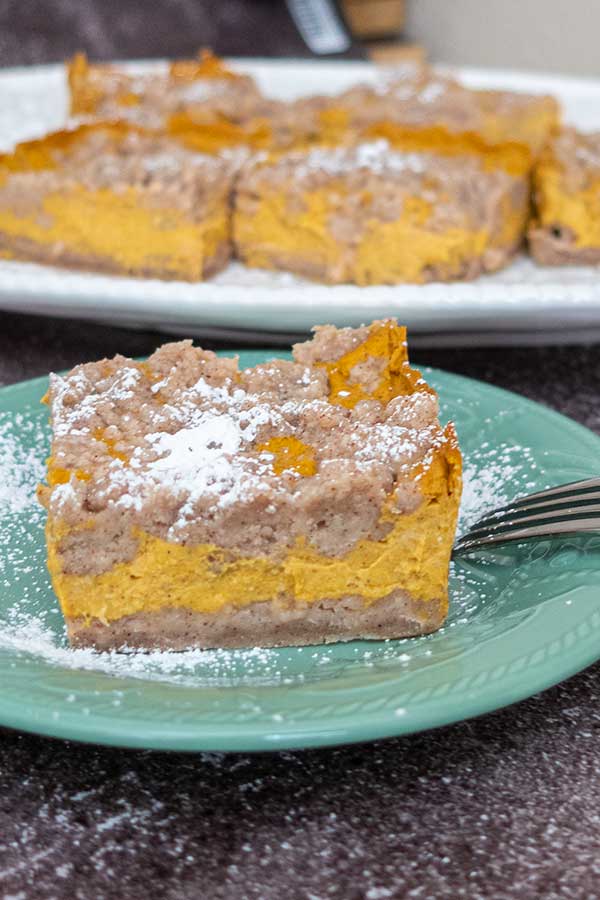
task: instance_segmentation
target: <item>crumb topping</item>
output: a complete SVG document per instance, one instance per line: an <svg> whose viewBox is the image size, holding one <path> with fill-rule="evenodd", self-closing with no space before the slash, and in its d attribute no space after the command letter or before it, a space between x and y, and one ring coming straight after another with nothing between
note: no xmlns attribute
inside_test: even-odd
<svg viewBox="0 0 600 900"><path fill-rule="evenodd" d="M222 115L235 116L240 109L249 110L261 103L261 95L253 79L249 76L226 72L203 75L199 72L185 71L185 64L177 65L147 74L131 74L110 66L94 65L86 68L83 89L85 93L91 91L93 99L91 111L96 118L123 119L134 123L152 127L164 125L165 117L190 108L199 108L214 117Z"/></svg>
<svg viewBox="0 0 600 900"><path fill-rule="evenodd" d="M233 175L247 156L242 147L224 151L219 156L207 155L188 150L169 138L141 134L134 131L122 134L101 126L89 128L84 125L79 132L65 133L65 145L61 147L58 134L55 143L40 141L40 147L50 155L53 164L46 168L12 172L0 187L3 208L24 214L38 208L43 210L44 198L49 194L82 188L89 190L109 190L119 195L133 188L143 193L149 204L185 210L196 216L228 196Z"/></svg>
<svg viewBox="0 0 600 900"><path fill-rule="evenodd" d="M520 128L527 116L555 108L556 102L548 96L523 94L509 91L472 89L452 78L427 67L417 65L383 75L374 86L362 84L350 88L339 96L340 106L348 111L354 124L365 124L381 121L388 121L406 125L425 126L442 124L454 131L487 129L487 118L491 114L502 127L503 139L512 139L509 126Z"/></svg>
<svg viewBox="0 0 600 900"><path fill-rule="evenodd" d="M380 520L384 502L398 513L419 504L410 475L445 439L437 418L437 397L417 378L411 392L387 402L363 398L351 408L329 400L330 387L326 369L316 364L275 360L241 372L233 359L222 359L185 341L161 347L145 364L119 357L78 367L65 377L51 376L50 398L54 440L49 472L68 472L68 479L55 481L48 502L51 512L72 526L101 527L109 520L119 534L137 527L174 542L212 543L254 554L290 545L298 535L311 535L316 546L328 546L333 553L344 553L359 539L386 527ZM333 352L327 345L330 334L327 330L313 340L325 358ZM334 330L344 345L344 330Z"/></svg>
<svg viewBox="0 0 600 900"><path fill-rule="evenodd" d="M600 177L600 132L590 133L583 133L571 128L564 128L551 142L543 158L544 162L550 159L559 163L563 177L570 190L580 190L592 183L597 182Z"/></svg>

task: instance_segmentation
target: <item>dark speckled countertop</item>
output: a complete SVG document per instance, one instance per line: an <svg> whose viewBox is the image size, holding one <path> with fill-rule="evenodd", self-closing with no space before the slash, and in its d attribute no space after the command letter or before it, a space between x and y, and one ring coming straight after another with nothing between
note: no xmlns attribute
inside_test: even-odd
<svg viewBox="0 0 600 900"><path fill-rule="evenodd" d="M408 738L332 750L244 756L160 754L81 746L0 730L0 899L31 900L35 898L209 900L323 900L332 896L342 900L527 898L600 898L600 664L544 694L480 719ZM260 28L261 44L246 27L238 28L242 0L226 0L219 4L190 0L154 3L81 0L4 0L0 5L0 65L54 60L82 45L98 57L184 53L224 36L221 52L298 52L288 31ZM600 433L600 347L418 351L413 359L513 389L554 407ZM154 334L0 313L0 383L9 383L117 352L135 356L150 352L162 339ZM255 0L252 21L269 21L270 0Z"/></svg>
<svg viewBox="0 0 600 900"><path fill-rule="evenodd" d="M162 754L81 746L0 730L0 898L136 899L140 897L245 900L386 900L390 898L545 898L600 898L600 664L546 693L481 719L406 738L341 749L264 755ZM412 358L520 391L565 413L600 432L600 347L418 351ZM154 334L0 313L0 382L8 383L116 352L138 356L150 352L163 338Z"/></svg>

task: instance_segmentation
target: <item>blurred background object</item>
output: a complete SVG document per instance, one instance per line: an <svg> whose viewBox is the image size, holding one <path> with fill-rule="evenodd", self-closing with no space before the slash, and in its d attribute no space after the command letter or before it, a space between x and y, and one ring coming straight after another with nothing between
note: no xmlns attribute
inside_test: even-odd
<svg viewBox="0 0 600 900"><path fill-rule="evenodd" d="M421 46L433 62L467 65L600 75L600 57L596 49L600 17L600 4L582 0L526 0L452 0L223 0L173 0L149 3L144 0L0 0L0 67L60 61L82 49L96 60L194 55L200 45L212 47L217 54L233 56L362 58L368 55L381 63L395 63L424 55Z"/></svg>
<svg viewBox="0 0 600 900"><path fill-rule="evenodd" d="M366 54L359 40L353 38L336 0L177 0L161 2L141 0L0 0L0 65L5 66L62 61L81 49L95 60L193 56L202 45L223 56L293 57L330 56L337 58L363 58Z"/></svg>
<svg viewBox="0 0 600 900"><path fill-rule="evenodd" d="M93 60L194 56L199 47L209 47L220 56L301 58L312 57L350 59L371 58L383 64L398 64L408 60L422 60L425 54L419 45L405 40L402 33L405 20L406 0L241 0L174 0L148 3L143 0L0 0L0 67L59 62L82 50Z"/></svg>
<svg viewBox="0 0 600 900"><path fill-rule="evenodd" d="M598 35L600 28L600 3L588 0L470 0L407 0L405 34L407 39L424 45L432 61L452 64L533 70L595 76L600 76L600 55L598 51Z"/></svg>
<svg viewBox="0 0 600 900"><path fill-rule="evenodd" d="M403 32L405 22L406 0L341 0L341 6L348 26L355 38L363 40L369 57L379 64L396 65L407 61L424 62L425 54L423 47L418 43L406 41Z"/></svg>
<svg viewBox="0 0 600 900"><path fill-rule="evenodd" d="M404 0L342 0L342 6L348 25L356 37L367 39L385 38L398 35L401 31L404 24L405 6Z"/></svg>

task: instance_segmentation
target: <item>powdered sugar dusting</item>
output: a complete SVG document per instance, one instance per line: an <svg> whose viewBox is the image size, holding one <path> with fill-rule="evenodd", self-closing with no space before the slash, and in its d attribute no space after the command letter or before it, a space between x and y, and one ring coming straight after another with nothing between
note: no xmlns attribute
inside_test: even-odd
<svg viewBox="0 0 600 900"><path fill-rule="evenodd" d="M458 528L459 533L464 532L480 518L495 509L508 503L516 495L522 495L540 488L536 479L537 465L530 449L526 447L503 445L493 447L485 442L478 453L476 459L465 459L463 490Z"/></svg>
<svg viewBox="0 0 600 900"><path fill-rule="evenodd" d="M296 177L304 177L315 171L322 171L334 176L358 169L366 169L376 174L405 172L409 171L416 174L422 174L427 166L426 155L415 153L403 153L394 151L386 140L377 140L372 142L362 143L352 148L316 148L299 157L295 171Z"/></svg>
<svg viewBox="0 0 600 900"><path fill-rule="evenodd" d="M83 371L75 371L67 379L53 374L50 378L51 388L55 396L54 419L54 429L57 437L76 434L85 434L90 430L85 426L79 429L75 428L68 396L75 392L78 396L78 406L77 417L79 421L85 421L93 418L96 409L97 399L93 392L89 391L90 385L86 376ZM120 401L128 401L133 399L134 389L141 379L141 373L139 369L124 365L104 392L104 398L107 403L114 404Z"/></svg>
<svg viewBox="0 0 600 900"><path fill-rule="evenodd" d="M55 437L53 459L71 475L68 483L53 486L48 508L58 515L89 519L90 511L98 513L115 508L133 518L124 528L138 526L164 539L223 544L226 539L234 540L232 510L239 519L246 515L283 545L295 539L296 532L312 535L314 523L328 511L317 506L315 495L341 504L359 488L376 509L397 483L397 508L402 509L403 478L417 462L446 440L438 422L436 401L424 390L385 405L374 401L351 409L328 402L329 387L322 369L280 360L238 373L232 360L227 364L185 343L162 347L143 368L121 358L79 368L64 378L52 376L50 398ZM316 471L303 479L293 465L276 466L268 442L273 437L299 442L313 455ZM352 527L342 505L335 514L346 519L343 540L355 542L368 534L369 523L363 514ZM268 544L247 549L269 553L274 549L272 537L264 537ZM238 549L249 539L247 524L240 524ZM261 533L251 539L264 543ZM352 478L362 477L361 488ZM77 477L83 465L85 478ZM107 559L106 570L115 562Z"/></svg>
<svg viewBox="0 0 600 900"><path fill-rule="evenodd" d="M40 440L45 438L39 421L21 413L11 415L4 413L0 415L0 517L10 514L21 513L36 507L35 485L45 477L45 457L39 451ZM23 442L23 437L33 440L33 446L27 448Z"/></svg>
<svg viewBox="0 0 600 900"><path fill-rule="evenodd" d="M218 95L227 95L230 84L226 80L212 79L199 79L187 84L178 86L177 91L177 95L180 102L191 104L196 103L201 103Z"/></svg>
<svg viewBox="0 0 600 900"><path fill-rule="evenodd" d="M273 417L270 409L258 405L246 412L245 419L233 416L231 406L227 414L216 415L203 411L197 422L174 433L148 434L146 440L160 456L148 465L148 474L163 486L186 497L178 519L169 532L175 536L179 528L193 512L196 502L206 495L216 496L219 506L230 505L241 499L245 493L261 489L261 477L270 472L269 454L265 463L247 460L237 454L241 447L252 442L256 435L257 427L271 421ZM136 475L131 481L130 491L134 491L138 483Z"/></svg>

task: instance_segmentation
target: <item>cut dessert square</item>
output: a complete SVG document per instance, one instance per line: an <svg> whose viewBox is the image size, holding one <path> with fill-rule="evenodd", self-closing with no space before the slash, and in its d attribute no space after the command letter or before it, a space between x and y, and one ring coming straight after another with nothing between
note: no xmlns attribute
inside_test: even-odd
<svg viewBox="0 0 600 900"><path fill-rule="evenodd" d="M230 200L233 176L239 163L239 152L225 157L207 156L189 152L170 139L154 136L122 124L82 126L19 145L13 153L0 156L0 250L18 259L140 276L198 281L223 268L231 255L231 223Z"/></svg>
<svg viewBox="0 0 600 900"><path fill-rule="evenodd" d="M271 145L271 120L278 105L265 99L250 76L235 72L208 51L203 51L197 60L180 60L143 74L136 74L112 64L90 64L84 54L77 54L67 67L67 74L70 91L70 111L73 116L109 121L125 121L175 137L190 148L204 152L217 152L224 147L243 144L259 147Z"/></svg>
<svg viewBox="0 0 600 900"><path fill-rule="evenodd" d="M72 116L91 116L105 120L123 119L148 127L163 124L165 116L192 107L204 108L215 117L231 115L235 117L243 106L259 101L263 98L251 76L235 72L208 51L202 51L197 60L180 60L159 68L155 67L147 74L134 73L114 65L89 63L84 54L77 54L68 65L67 73L70 95L70 111Z"/></svg>
<svg viewBox="0 0 600 900"><path fill-rule="evenodd" d="M501 167L513 174L521 174L529 171L534 160L560 121L560 108L554 97L542 95L529 95L506 91L472 89L425 66L409 65L402 71L382 80L376 85L358 85L344 92L335 99L324 121L324 134L331 141L341 138L345 130L356 139L386 138L395 148L406 151L427 151L451 155L473 153L484 158L488 165Z"/></svg>
<svg viewBox="0 0 600 900"><path fill-rule="evenodd" d="M410 636L434 631L445 621L448 605L448 570L461 490L461 459L453 425L439 426L436 394L408 362L404 328L389 320L354 329L318 328L312 341L294 346L293 361L273 360L239 372L237 359L220 358L185 341L162 346L144 364L121 357L78 366L65 377L51 375L49 395L53 436L47 486L40 487L40 499L47 508L48 565L73 646L158 648L272 646L341 640Z"/></svg>
<svg viewBox="0 0 600 900"><path fill-rule="evenodd" d="M564 130L551 142L543 153L534 171L534 195L535 217L529 231L530 250L536 261L546 265L586 265L600 263L600 133L583 134L569 128Z"/></svg>
<svg viewBox="0 0 600 900"><path fill-rule="evenodd" d="M309 96L288 103L264 98L251 77L232 70L206 50L195 60L180 61L143 75L112 65L89 63L83 54L78 54L67 67L72 115L128 121L170 134L189 147L206 153L241 144L257 149L281 150L305 148L315 144L334 146L383 137L399 150L436 152L451 155L474 153L514 174L528 172L536 155L560 120L560 108L555 98L502 91L471 89L421 63L411 63L394 70L375 85L358 85L337 95Z"/></svg>
<svg viewBox="0 0 600 900"><path fill-rule="evenodd" d="M514 175L529 174L534 161L560 121L560 108L554 97L543 95L529 95L507 91L472 89L423 65L411 64L372 85L357 85L337 95L313 95L286 102L255 97L226 110L217 118L202 107L190 105L169 119L169 129L190 145L203 150L224 142L238 142L275 152L321 146L352 145L366 140L385 139L396 149L406 152L432 152L448 156L473 154L484 160L486 166L503 169Z"/></svg>
<svg viewBox="0 0 600 900"><path fill-rule="evenodd" d="M507 265L522 241L529 211L529 191L526 177L511 175L503 169L486 167L477 156L450 157L423 153L403 153L393 150L382 140L347 148L321 148L251 161L242 173L237 185L234 208L234 239L237 253L248 266L283 269L329 283L386 284L469 278Z"/></svg>

